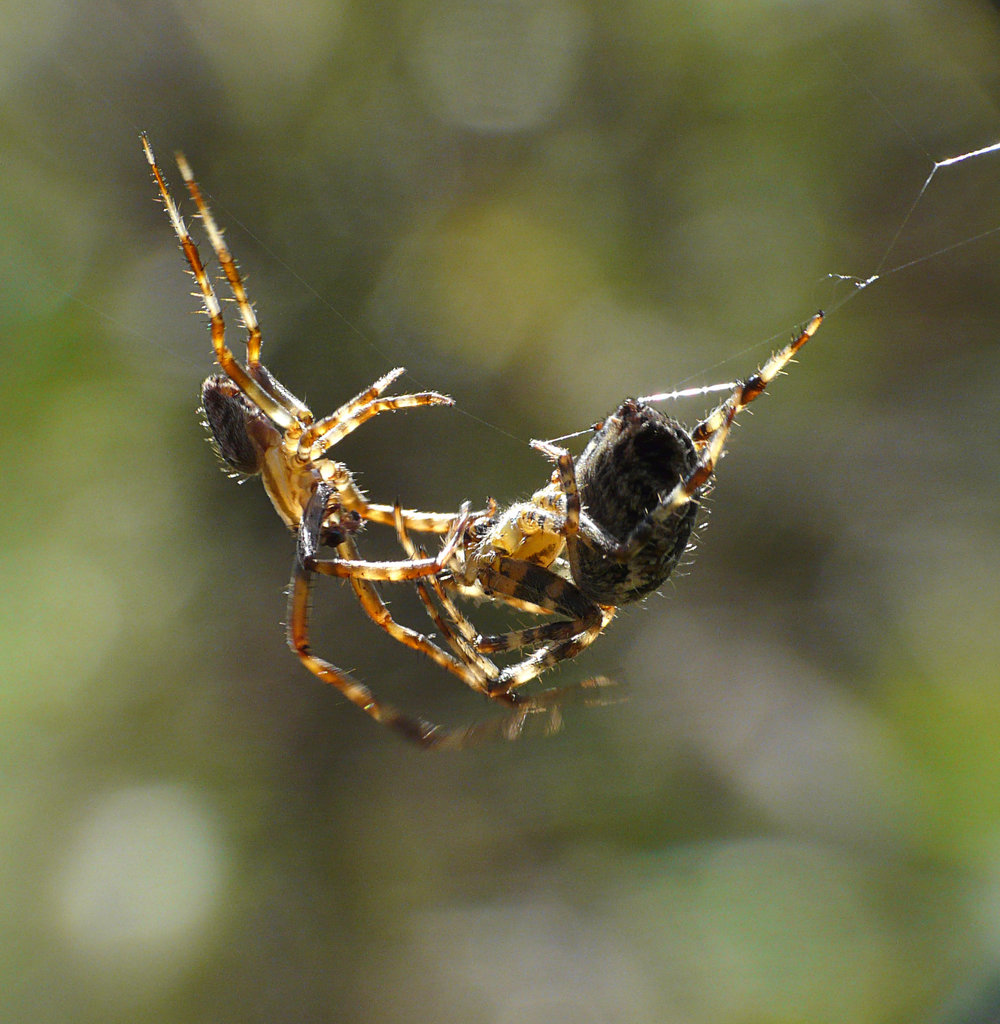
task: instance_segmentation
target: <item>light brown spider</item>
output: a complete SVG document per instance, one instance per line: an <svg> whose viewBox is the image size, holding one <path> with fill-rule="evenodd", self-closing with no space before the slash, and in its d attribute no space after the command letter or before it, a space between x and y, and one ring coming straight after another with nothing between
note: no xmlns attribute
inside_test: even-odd
<svg viewBox="0 0 1000 1024"><path fill-rule="evenodd" d="M564 659L573 658L591 644L612 619L618 606L640 600L665 582L687 548L702 497L708 492L735 416L758 397L818 329L824 316L818 312L791 342L775 354L690 431L649 404L662 396L626 400L613 414L595 426L595 433L575 463L569 452L548 442L530 442L557 466L548 484L525 501L472 518L465 531L462 548L449 563L447 573L429 574L416 582L426 609L453 650L474 675L476 686L492 696L508 694ZM448 588L472 596L486 596L520 609L564 616L561 620L497 635L482 636L450 599ZM418 565L426 558L409 540L405 514L399 509L395 522L402 547ZM488 655L534 647L526 658L500 669Z"/></svg>
<svg viewBox="0 0 1000 1024"><path fill-rule="evenodd" d="M396 640L473 685L474 676L464 662L438 647L426 636L394 621L373 583L413 581L441 573L458 551L471 516L466 505L458 514L427 513L368 502L345 465L330 457L329 450L340 440L379 413L420 406L453 404L450 398L432 391L387 397L382 393L404 370L396 368L328 416L316 419L308 407L275 379L260 361L262 334L239 271L185 158L177 153L178 166L247 329L246 366L240 364L227 345L221 305L196 246L169 191L145 133L141 143L167 213L198 286L201 302L209 318L215 358L224 374L209 377L202 386L202 407L223 464L237 476L259 476L279 516L297 537L289 600L288 643L306 668L376 720L426 747L460 746L483 737L517 737L530 715L544 711L547 729L559 728L556 691L526 702L506 692L494 695L514 708L507 717L451 731L404 714L376 699L368 687L310 650L309 596L315 573L347 579L366 614ZM439 555L392 561L363 561L354 538L363 521L389 525L403 523L402 528L445 535ZM323 544L336 550L336 558L319 557Z"/></svg>

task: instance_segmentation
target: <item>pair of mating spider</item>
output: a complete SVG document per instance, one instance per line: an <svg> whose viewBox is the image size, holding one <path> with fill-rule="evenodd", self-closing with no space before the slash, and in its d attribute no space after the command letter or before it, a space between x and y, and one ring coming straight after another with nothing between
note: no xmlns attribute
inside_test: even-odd
<svg viewBox="0 0 1000 1024"><path fill-rule="evenodd" d="M420 406L454 404L436 391L385 397L385 390L404 370L393 370L331 414L318 419L261 364L261 332L239 272L184 156L177 154L177 164L248 331L245 366L240 364L227 345L220 301L144 134L143 147L166 211L198 285L221 374L207 378L201 390L205 419L225 467L240 476L259 475L276 511L297 537L288 614L288 644L307 668L376 720L426 747L460 746L488 735L515 738L530 714L546 713L549 728L558 728L558 705L570 687L524 698L520 688L560 661L574 657L594 641L621 605L639 600L662 585L682 556L736 414L756 398L821 325L821 312L690 432L642 399L628 399L601 424L575 463L569 452L546 441L531 444L556 465L549 482L526 500L501 511L494 504L480 512L428 513L367 501L346 466L328 455L337 442L379 413ZM310 650L309 595L316 573L347 579L366 614L394 639L423 654L481 694L510 706L506 716L464 729L447 730L409 716L379 701L365 685ZM452 600L452 591L558 619L499 635L482 636ZM411 581L451 651L445 650L427 636L393 620L374 583ZM363 560L355 538L365 521L394 527L406 558L395 561ZM444 535L440 551L433 558L412 543L410 531ZM501 669L490 655L528 650L530 654ZM336 557L320 557L323 547L332 548Z"/></svg>

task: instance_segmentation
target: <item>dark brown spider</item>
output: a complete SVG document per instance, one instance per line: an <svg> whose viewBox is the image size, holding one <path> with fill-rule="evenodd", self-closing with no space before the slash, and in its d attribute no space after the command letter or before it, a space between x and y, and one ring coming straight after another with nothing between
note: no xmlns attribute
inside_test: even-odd
<svg viewBox="0 0 1000 1024"><path fill-rule="evenodd" d="M575 463L569 452L545 441L531 443L557 465L549 483L525 502L474 518L466 529L463 547L450 564L450 572L422 577L416 584L427 609L458 656L476 673L489 694L507 694L564 659L574 657L593 642L615 614L617 606L637 601L663 585L686 549L696 518L700 499L707 491L736 414L757 398L818 329L824 316L818 312L792 342L775 354L690 432L643 399L629 399L595 428L595 433ZM474 596L484 595L516 607L563 616L560 620L495 636L481 636L449 598L445 586ZM535 647L523 660L500 670L487 655ZM411 559L423 557L408 539L402 515L396 529Z"/></svg>

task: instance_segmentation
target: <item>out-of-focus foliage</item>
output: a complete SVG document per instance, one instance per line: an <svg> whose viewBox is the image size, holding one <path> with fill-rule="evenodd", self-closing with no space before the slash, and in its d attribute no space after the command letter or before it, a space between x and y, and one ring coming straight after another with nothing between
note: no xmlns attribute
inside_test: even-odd
<svg viewBox="0 0 1000 1024"><path fill-rule="evenodd" d="M996 1019L1000 979L1000 715L997 522L1000 232L1000 209L1000 155L941 168L906 220L934 162L1000 140L1000 19L987 3L458 0L432 3L12 2L0 10L0 280L3 536L0 1018L29 1021L684 1022L970 1022ZM338 449L373 495L446 510L490 494L511 500L542 484L549 470L525 442L588 427L624 396L745 375L820 305L833 313L797 364L735 433L690 572L620 619L559 681L605 672L628 686L628 703L570 714L562 736L436 758L410 750L304 673L284 648L281 619L292 544L255 483L239 489L217 472L194 415L198 385L211 368L208 339L137 143L147 129L176 188L170 150L186 150L243 265L264 326L267 364L324 412L397 363L410 367L409 383L453 393L459 410L419 410L367 426ZM317 648L404 707L455 723L490 712L475 697L367 624L345 587L328 580L316 596ZM415 626L424 621L410 594L398 587L392 609ZM884 276L863 293L827 275ZM370 529L362 541L371 554L393 548ZM705 402L670 410L694 422Z"/></svg>

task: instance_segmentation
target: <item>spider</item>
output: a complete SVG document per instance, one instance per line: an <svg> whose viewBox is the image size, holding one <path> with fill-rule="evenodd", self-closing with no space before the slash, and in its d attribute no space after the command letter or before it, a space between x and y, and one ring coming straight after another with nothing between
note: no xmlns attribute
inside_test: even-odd
<svg viewBox="0 0 1000 1024"><path fill-rule="evenodd" d="M775 354L690 431L649 404L660 396L625 400L614 413L594 426L595 433L575 463L568 450L539 440L530 443L556 465L549 483L523 502L474 517L466 527L462 548L454 557L447 572L419 578L417 589L429 614L459 658L467 664L490 696L508 694L564 659L573 658L592 643L611 620L618 606L638 601L665 583L687 547L702 497L708 492L735 416L758 397L818 329L824 316L819 311L790 343ZM556 613L567 618L498 635L482 636L455 606L446 589L492 598L532 612ZM409 541L404 513L396 512L397 533L406 553L419 565L425 556ZM500 669L487 655L532 647L534 651L515 664Z"/></svg>
<svg viewBox="0 0 1000 1024"><path fill-rule="evenodd" d="M527 701L508 693L496 695L514 709L508 717L450 731L402 713L375 698L368 687L310 650L309 604L313 578L316 573L347 579L365 613L391 636L469 682L471 673L465 663L434 644L428 637L394 621L374 585L376 581L413 581L441 573L457 554L472 515L466 505L456 514L429 513L369 502L354 481L349 469L328 454L334 445L377 414L411 407L454 404L451 398L431 391L385 397L385 389L405 371L395 368L328 416L316 419L308 407L273 377L261 362L262 335L242 277L183 154L176 154L177 164L247 329L245 368L227 346L221 305L195 244L170 193L145 133L140 139L163 204L196 281L205 313L209 316L215 358L224 373L211 376L202 385L202 411L224 469L242 478L259 475L277 513L297 538L290 588L287 642L305 667L374 719L426 747L458 746L492 736L515 739L531 714L546 711L549 730L558 728L558 690ZM439 555L391 561L363 561L354 538L365 521L445 535ZM321 546L334 548L337 558L320 558Z"/></svg>

